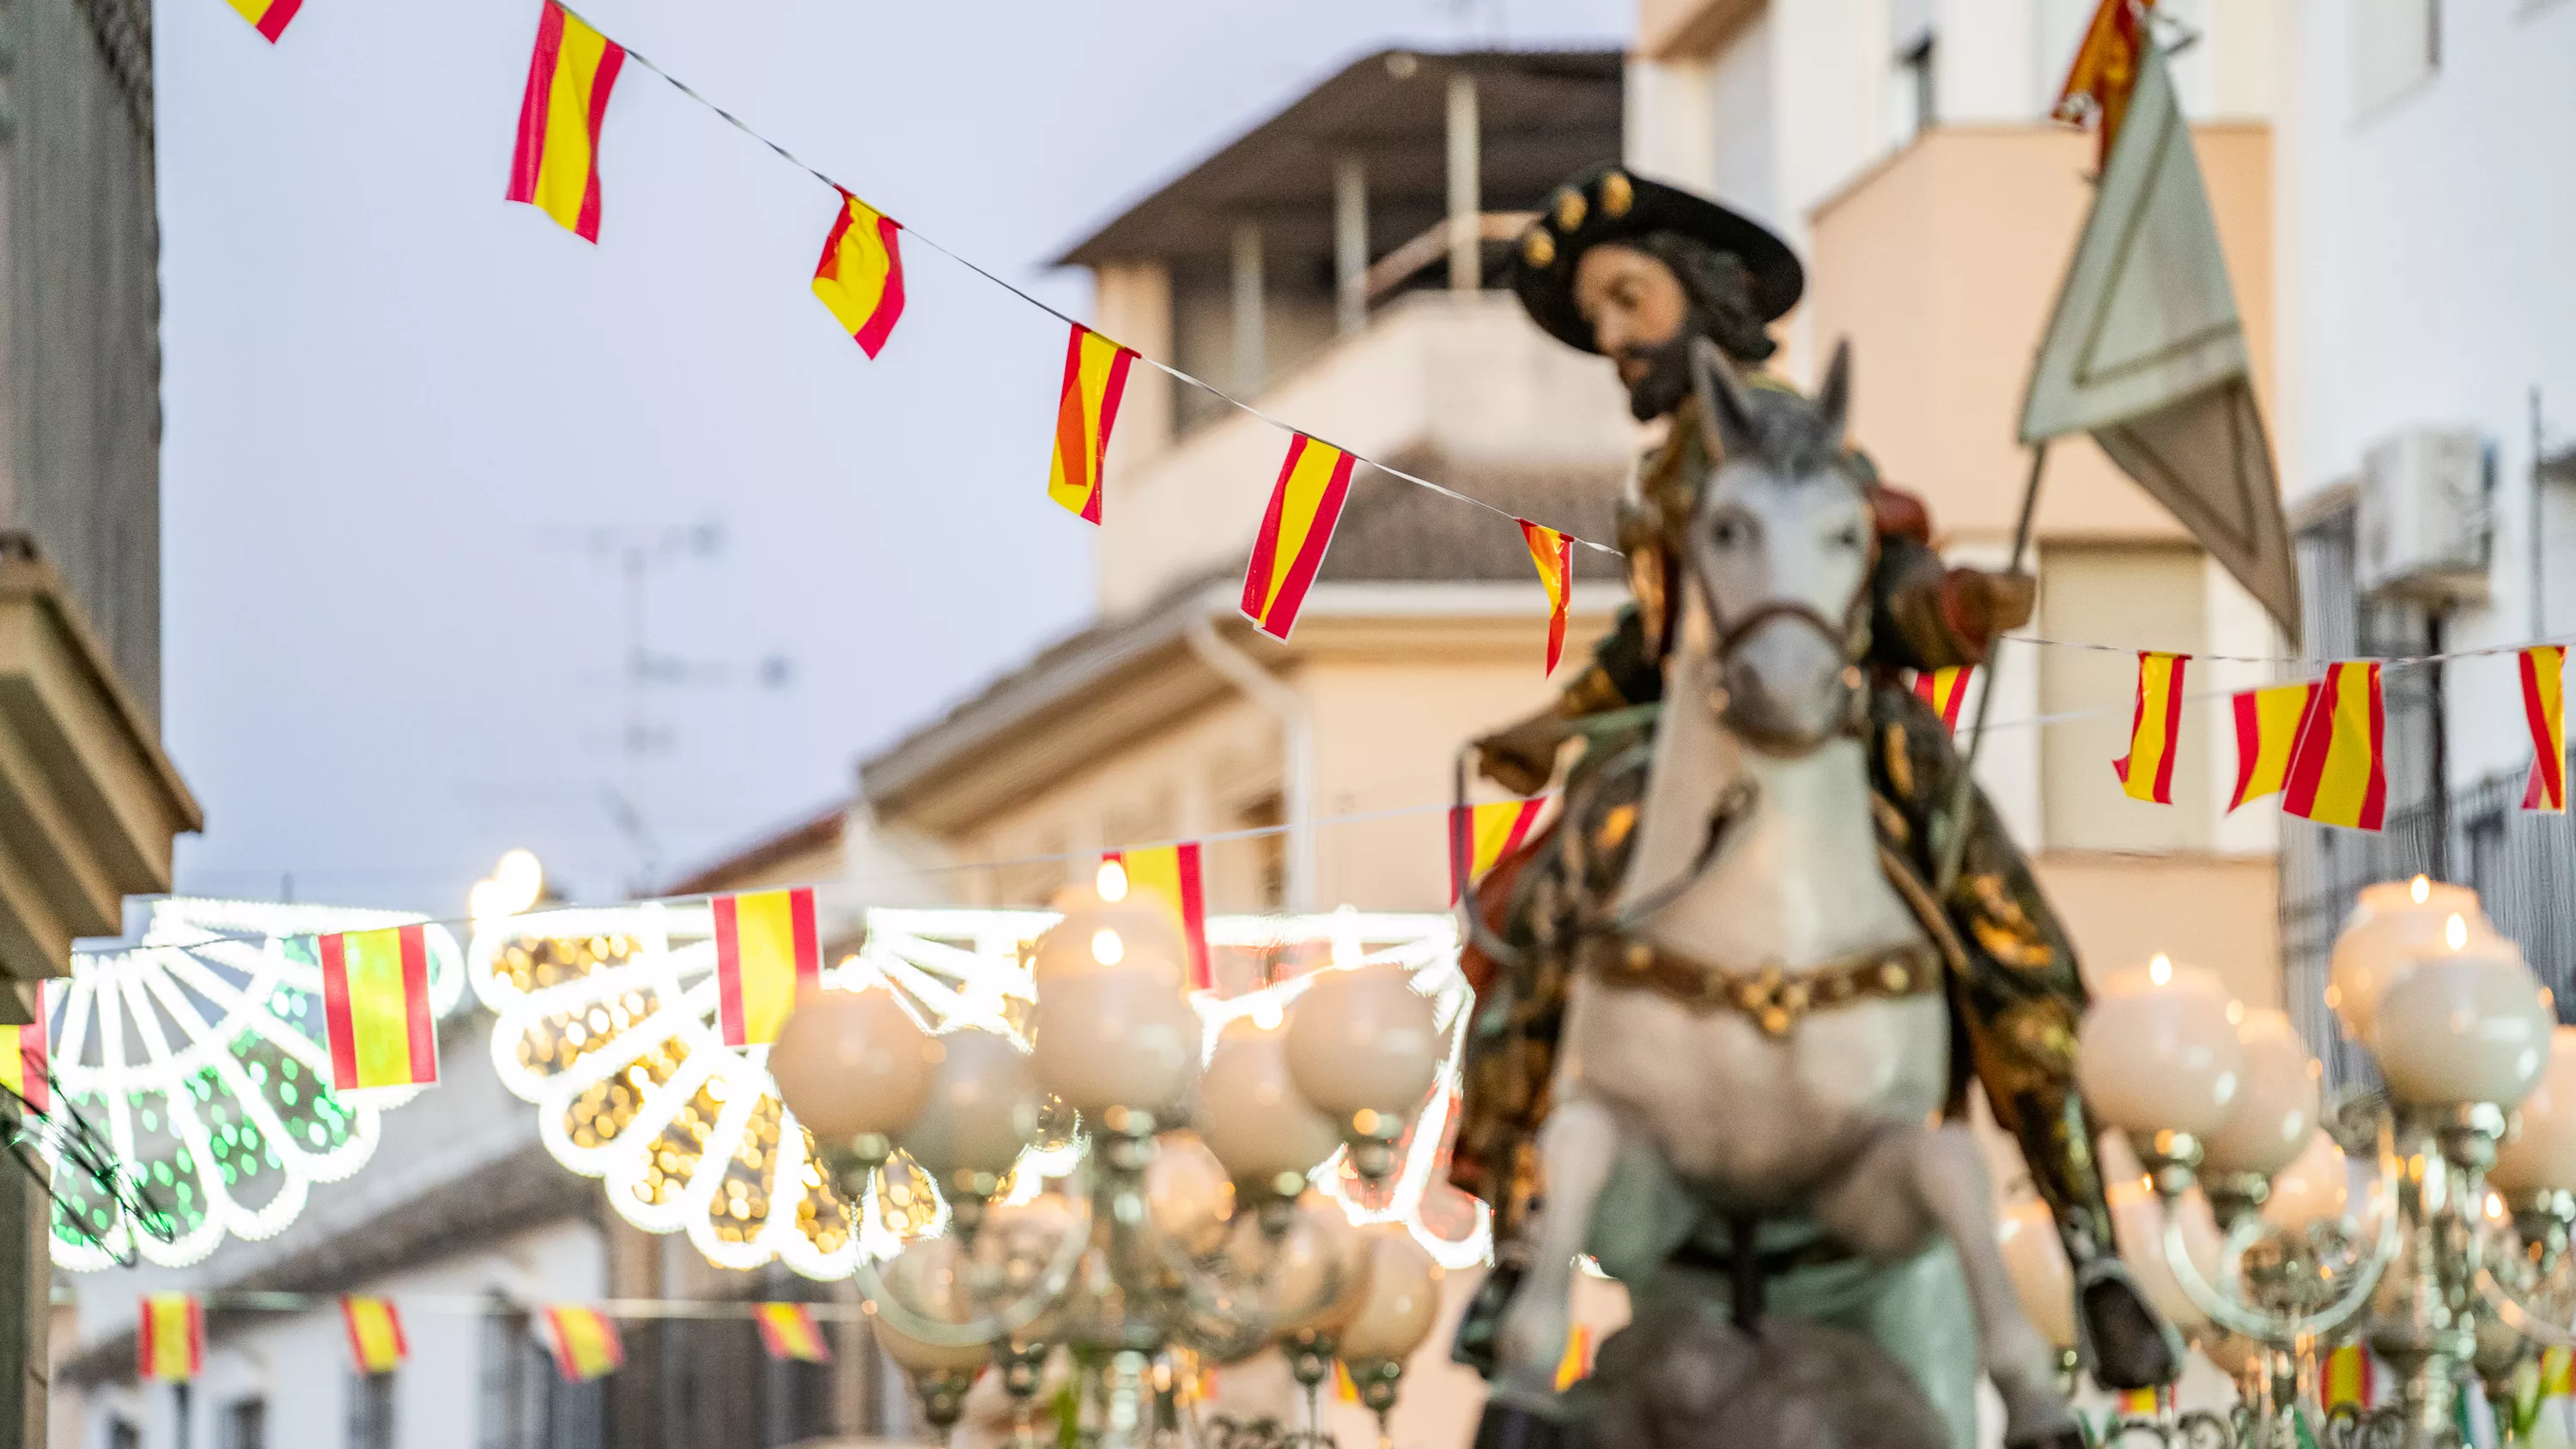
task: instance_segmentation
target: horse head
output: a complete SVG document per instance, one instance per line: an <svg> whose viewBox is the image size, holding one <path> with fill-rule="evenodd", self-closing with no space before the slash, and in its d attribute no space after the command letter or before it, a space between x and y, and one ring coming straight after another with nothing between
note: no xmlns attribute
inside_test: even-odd
<svg viewBox="0 0 2576 1449"><path fill-rule="evenodd" d="M1778 755L1805 755L1855 725L1864 695L1859 660L1866 647L1876 540L1868 489L1843 447L1849 384L1849 344L1839 345L1813 402L1782 389L1746 386L1715 347L1702 340L1694 345L1692 361L1701 420L1718 462L1699 482L1684 541L1685 563L1705 613L1706 630L1685 630L1682 648L1703 653L1714 687L1711 703L1726 726L1758 751Z"/></svg>

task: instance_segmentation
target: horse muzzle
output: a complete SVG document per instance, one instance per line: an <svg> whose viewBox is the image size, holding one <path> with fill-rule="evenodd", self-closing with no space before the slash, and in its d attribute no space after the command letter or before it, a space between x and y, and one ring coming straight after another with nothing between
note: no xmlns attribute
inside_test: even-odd
<svg viewBox="0 0 2576 1449"><path fill-rule="evenodd" d="M1800 757L1851 731L1858 718L1863 680L1860 670L1850 662L1844 630L1804 603L1780 601L1754 611L1728 629L1718 646L1719 688L1715 704L1721 722L1754 749L1773 756Z"/></svg>

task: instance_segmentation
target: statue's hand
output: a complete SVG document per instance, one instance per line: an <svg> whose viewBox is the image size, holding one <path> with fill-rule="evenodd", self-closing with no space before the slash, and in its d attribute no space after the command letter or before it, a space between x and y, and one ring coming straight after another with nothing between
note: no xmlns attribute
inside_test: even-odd
<svg viewBox="0 0 2576 1449"><path fill-rule="evenodd" d="M2028 623L2034 613L2036 579L2026 572L1997 573L1969 568L1950 569L1944 582L1944 612L1952 629L1981 659L1998 637Z"/></svg>
<svg viewBox="0 0 2576 1449"><path fill-rule="evenodd" d="M1479 773L1514 794L1526 796L1542 791L1553 778L1558 750L1569 733L1567 722L1553 710L1475 740Z"/></svg>

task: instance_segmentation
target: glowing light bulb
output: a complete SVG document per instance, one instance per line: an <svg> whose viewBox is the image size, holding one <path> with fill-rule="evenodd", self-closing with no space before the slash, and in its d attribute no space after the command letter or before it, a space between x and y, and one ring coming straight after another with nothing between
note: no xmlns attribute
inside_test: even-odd
<svg viewBox="0 0 2576 1449"><path fill-rule="evenodd" d="M1115 859L1104 859L1098 869L1095 882L1096 892L1104 902L1115 903L1123 901L1129 889L1129 880L1122 863Z"/></svg>
<svg viewBox="0 0 2576 1449"><path fill-rule="evenodd" d="M2165 953L2157 953L2151 959L2148 966L2149 979L2153 985L2161 987L2170 983L2173 969L2170 959Z"/></svg>
<svg viewBox="0 0 2576 1449"><path fill-rule="evenodd" d="M1104 966L1116 966L1124 957L1123 941L1115 930L1103 929L1096 932L1091 939L1091 950L1095 961Z"/></svg>
<svg viewBox="0 0 2576 1449"><path fill-rule="evenodd" d="M2502 1220L2506 1215L2504 1202L2498 1193L2491 1191L2487 1193L2485 1202L2486 1216L2491 1220Z"/></svg>
<svg viewBox="0 0 2576 1449"><path fill-rule="evenodd" d="M498 862L492 880L496 888L495 899L503 908L503 914L518 914L535 905L542 897L545 879L541 863L534 853L523 848L515 848L505 853Z"/></svg>
<svg viewBox="0 0 2576 1449"><path fill-rule="evenodd" d="M2410 883L2410 891L2413 901L2417 904L2423 904L2429 899L2429 877L2419 873Z"/></svg>
<svg viewBox="0 0 2576 1449"><path fill-rule="evenodd" d="M476 881L469 891L468 906L470 918L478 924L502 918L514 913L506 905L500 885L489 879Z"/></svg>
<svg viewBox="0 0 2576 1449"><path fill-rule="evenodd" d="M2226 1009L2226 1016L2230 1025L2242 1026L2246 1009L2240 1000L2230 999Z"/></svg>
<svg viewBox="0 0 2576 1449"><path fill-rule="evenodd" d="M2467 939L2467 930L2464 916L2456 913L2449 916L2444 929L2444 937L2447 947L2453 951L2459 951L2465 946Z"/></svg>

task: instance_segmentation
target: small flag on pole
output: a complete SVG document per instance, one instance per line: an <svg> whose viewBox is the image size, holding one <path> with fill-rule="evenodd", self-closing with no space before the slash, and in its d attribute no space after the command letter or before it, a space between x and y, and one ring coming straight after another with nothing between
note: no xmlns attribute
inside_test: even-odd
<svg viewBox="0 0 2576 1449"><path fill-rule="evenodd" d="M277 41L299 10L302 0L229 0L232 8L253 25L260 35L273 44Z"/></svg>
<svg viewBox="0 0 2576 1449"><path fill-rule="evenodd" d="M438 1081L437 1043L429 1000L429 959L424 926L415 924L394 928L320 936L315 943L322 967L326 1024L334 1090L430 1085Z"/></svg>
<svg viewBox="0 0 2576 1449"><path fill-rule="evenodd" d="M2525 810L2558 813L2566 812L2566 744L2563 689L2565 647L2545 645L2523 649L2518 660L2523 704L2534 751L2534 763L2522 806Z"/></svg>
<svg viewBox="0 0 2576 1449"><path fill-rule="evenodd" d="M1575 1322L1569 1328L1565 1349L1556 1371L1555 1389L1562 1393L1590 1375L1594 1366L1594 1350L1589 1326Z"/></svg>
<svg viewBox="0 0 2576 1449"><path fill-rule="evenodd" d="M2080 124L2089 114L2099 118L2099 154L2105 164L2137 84L2143 44L2139 11L2152 6L2153 0L2133 7L2132 0L2100 0L2052 112L2057 119Z"/></svg>
<svg viewBox="0 0 2576 1449"><path fill-rule="evenodd" d="M801 888L715 897L712 902L718 962L720 1025L723 1042L734 1047L772 1043L803 994L819 987L821 952L813 889Z"/></svg>
<svg viewBox="0 0 2576 1449"><path fill-rule="evenodd" d="M1545 803L1544 797L1452 807L1450 818L1452 890L1450 900L1454 906L1463 896L1464 885L1479 879L1525 842Z"/></svg>
<svg viewBox="0 0 2576 1449"><path fill-rule="evenodd" d="M2186 666L2191 656L2142 650L2138 653L2139 666L2130 750L2113 765L2128 797L2162 805L2172 805L2172 774L2178 749Z"/></svg>
<svg viewBox="0 0 2576 1449"><path fill-rule="evenodd" d="M1212 989L1211 965L1206 932L1201 847L1197 842L1183 842L1178 845L1108 852L1105 858L1118 864L1127 882L1129 895L1153 901L1168 911L1179 925L1189 948L1187 986L1194 990Z"/></svg>
<svg viewBox="0 0 2576 1449"><path fill-rule="evenodd" d="M842 207L825 242L811 288L870 359L876 359L904 310L906 295L899 241L901 224L877 211L856 196L842 190Z"/></svg>
<svg viewBox="0 0 2576 1449"><path fill-rule="evenodd" d="M43 982L38 982L34 992L33 1023L0 1027L0 1084L23 1101L28 1112L40 1115L50 1112L47 1002Z"/></svg>
<svg viewBox="0 0 2576 1449"><path fill-rule="evenodd" d="M1527 520L1517 520L1551 606L1545 672L1552 675L1560 662L1566 629L1571 586L1571 536Z"/></svg>
<svg viewBox="0 0 2576 1449"><path fill-rule="evenodd" d="M2240 691L2231 697L2237 750L2237 774L2229 810L2284 789L2294 748L2310 702L2319 687L2312 681Z"/></svg>
<svg viewBox="0 0 2576 1449"><path fill-rule="evenodd" d="M1929 671L1916 671L1913 681L1913 692L1927 703L1942 720L1946 730L1954 734L1969 683L1974 673L1974 666L1956 666Z"/></svg>
<svg viewBox="0 0 2576 1449"><path fill-rule="evenodd" d="M138 1328L138 1374L147 1381L188 1382L196 1378L202 1370L204 1331L202 1303L196 1296L182 1293L153 1293L142 1298Z"/></svg>
<svg viewBox="0 0 2576 1449"><path fill-rule="evenodd" d="M408 1358L407 1344L397 1309L385 1298L344 1296L341 1301L353 1363L358 1373L369 1375L392 1372Z"/></svg>
<svg viewBox="0 0 2576 1449"><path fill-rule="evenodd" d="M544 1310L549 1346L564 1381L578 1383L598 1379L623 1367L625 1358L622 1340L614 1321L594 1309L557 1304Z"/></svg>
<svg viewBox="0 0 2576 1449"><path fill-rule="evenodd" d="M756 1305L757 1323L764 1348L772 1359L820 1363L831 1361L830 1350L809 1310L802 1304L786 1302L766 1302Z"/></svg>
<svg viewBox="0 0 2576 1449"><path fill-rule="evenodd" d="M597 242L601 207L597 154L605 113L625 56L625 50L552 0L545 0L518 127L508 200L533 205L587 241Z"/></svg>
<svg viewBox="0 0 2576 1449"><path fill-rule="evenodd" d="M2307 712L2293 753L2281 807L2287 813L2321 823L2371 831L2382 830L2386 791L2384 767L2384 710L2379 663L2372 661L2348 661L2332 664Z"/></svg>
<svg viewBox="0 0 2576 1449"><path fill-rule="evenodd" d="M1105 457L1127 375L1137 353L1081 325L1071 325L1056 424L1048 493L1060 505L1096 526L1102 521Z"/></svg>
<svg viewBox="0 0 2576 1449"><path fill-rule="evenodd" d="M1349 453L1301 434L1294 435L1274 486L1251 556L1240 608L1263 632L1283 641L1289 637L1305 596L1325 556L1346 497L1355 460Z"/></svg>

